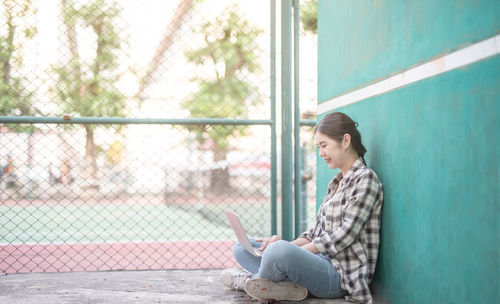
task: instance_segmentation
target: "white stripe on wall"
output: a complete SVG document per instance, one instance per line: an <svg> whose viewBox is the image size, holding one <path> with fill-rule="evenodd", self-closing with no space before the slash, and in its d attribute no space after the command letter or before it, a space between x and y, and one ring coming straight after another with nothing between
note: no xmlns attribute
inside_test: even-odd
<svg viewBox="0 0 500 304"><path fill-rule="evenodd" d="M473 63L500 53L500 34L493 37L474 44L449 54L407 70L382 81L378 82L357 90L330 99L322 103L318 104L317 113L322 114L340 107L360 101L374 96L379 95L424 79Z"/></svg>

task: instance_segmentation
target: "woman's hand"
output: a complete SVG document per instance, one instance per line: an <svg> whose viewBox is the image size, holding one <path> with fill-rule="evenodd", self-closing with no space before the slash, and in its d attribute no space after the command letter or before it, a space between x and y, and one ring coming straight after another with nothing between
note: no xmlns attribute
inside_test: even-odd
<svg viewBox="0 0 500 304"><path fill-rule="evenodd" d="M315 254L318 254L319 252L318 248L316 246L313 242L310 242L302 246L301 247L301 248L311 252Z"/></svg>
<svg viewBox="0 0 500 304"><path fill-rule="evenodd" d="M273 242L280 240L281 240L281 237L277 235L274 235L274 236L267 238L257 240L255 241L262 242L261 247L259 249L260 251L264 251L267 246Z"/></svg>
<svg viewBox="0 0 500 304"><path fill-rule="evenodd" d="M308 239L303 237L300 237L291 242L293 244L297 246L301 247L307 244L312 242L312 241Z"/></svg>

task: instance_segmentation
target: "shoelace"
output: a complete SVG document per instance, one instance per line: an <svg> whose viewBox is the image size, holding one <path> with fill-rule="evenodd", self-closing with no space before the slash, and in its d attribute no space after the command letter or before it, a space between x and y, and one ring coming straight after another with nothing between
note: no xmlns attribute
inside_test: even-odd
<svg viewBox="0 0 500 304"><path fill-rule="evenodd" d="M250 274L244 273L240 273L236 275L233 275L232 278L233 285L236 289L240 289L244 287L244 282L245 284L246 279L250 277Z"/></svg>

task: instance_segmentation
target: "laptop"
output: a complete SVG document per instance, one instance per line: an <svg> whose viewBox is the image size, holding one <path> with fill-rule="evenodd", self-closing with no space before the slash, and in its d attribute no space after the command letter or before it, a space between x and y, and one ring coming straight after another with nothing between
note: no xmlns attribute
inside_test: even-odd
<svg viewBox="0 0 500 304"><path fill-rule="evenodd" d="M261 251L257 248L253 247L248 238L240 222L238 215L235 214L227 210L224 211L230 223L232 228L235 233L238 240L243 247L251 254L257 257L261 257L263 253L262 251Z"/></svg>

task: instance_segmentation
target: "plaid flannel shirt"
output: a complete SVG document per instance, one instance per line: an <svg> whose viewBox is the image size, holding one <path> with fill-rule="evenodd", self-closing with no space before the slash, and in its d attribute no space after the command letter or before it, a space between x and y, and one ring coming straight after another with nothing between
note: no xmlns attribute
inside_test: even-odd
<svg viewBox="0 0 500 304"><path fill-rule="evenodd" d="M340 171L329 184L327 193L318 212L315 226L308 231L304 232L301 236L314 242L320 253L328 257L340 275L340 281L341 287L349 292L345 300L364 303L372 303L372 299L369 286L373 276L377 259L378 250L380 239L379 234L383 196L382 185L373 169L368 168L360 156L343 177Z"/></svg>

